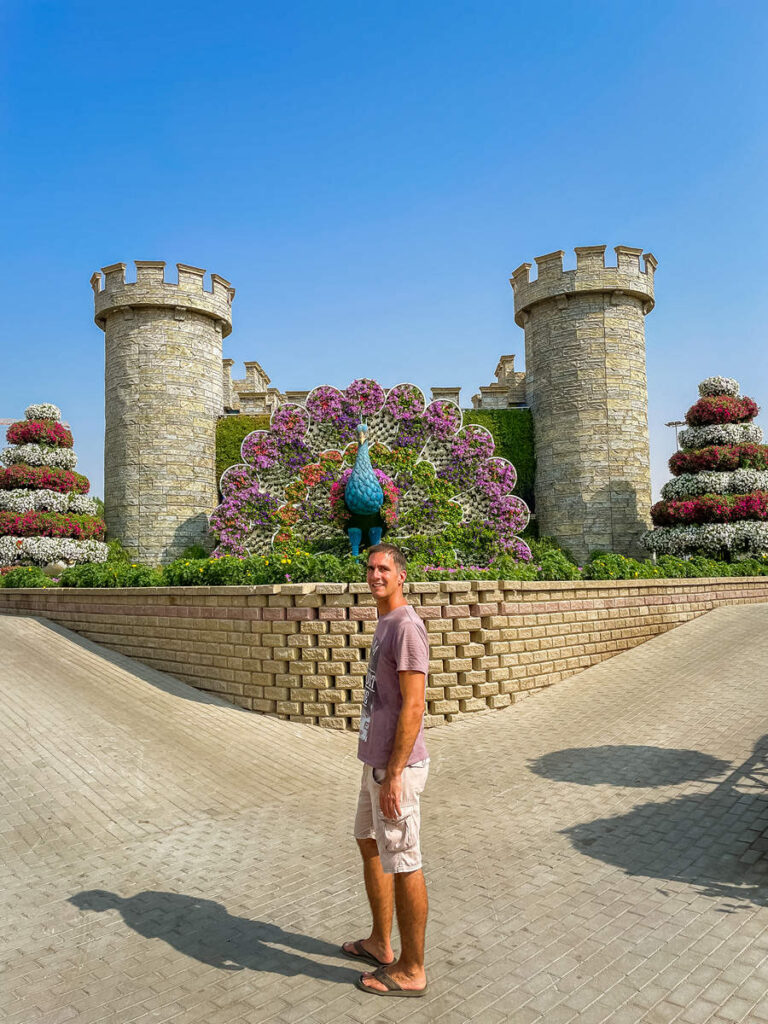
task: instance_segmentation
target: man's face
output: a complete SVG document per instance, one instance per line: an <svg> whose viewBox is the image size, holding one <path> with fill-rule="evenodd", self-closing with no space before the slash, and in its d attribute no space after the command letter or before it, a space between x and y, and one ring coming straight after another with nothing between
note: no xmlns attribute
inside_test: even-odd
<svg viewBox="0 0 768 1024"><path fill-rule="evenodd" d="M386 553L378 552L369 555L367 566L367 580L369 588L374 597L378 599L386 599L395 595L401 588L406 576L405 571L398 571L393 561L392 556Z"/></svg>

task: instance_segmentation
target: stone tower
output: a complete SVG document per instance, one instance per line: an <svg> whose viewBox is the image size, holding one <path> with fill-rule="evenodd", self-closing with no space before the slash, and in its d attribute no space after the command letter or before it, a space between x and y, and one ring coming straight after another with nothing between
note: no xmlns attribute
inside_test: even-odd
<svg viewBox="0 0 768 1024"><path fill-rule="evenodd" d="M576 247L576 270L563 271L563 250L537 257L538 279L530 281L530 263L523 263L512 275L516 323L525 329L526 395L534 417L536 460L536 513L541 535L551 535L582 561L594 548L644 556L638 538L648 528L651 499L644 327L644 316L654 307L654 272L658 262L647 252L640 267L641 249L616 246L617 267L605 267L605 246Z"/></svg>
<svg viewBox="0 0 768 1024"><path fill-rule="evenodd" d="M231 331L231 304L235 291L226 280L212 273L210 291L204 289L204 270L178 263L178 285L164 281L164 262L136 261L136 283L125 283L125 263L110 265L90 278L95 298L95 323L105 331L105 518L110 535L119 539L136 559L152 564L173 560L189 545L205 541L208 513L218 504L215 475L215 424L223 408L222 341Z"/></svg>

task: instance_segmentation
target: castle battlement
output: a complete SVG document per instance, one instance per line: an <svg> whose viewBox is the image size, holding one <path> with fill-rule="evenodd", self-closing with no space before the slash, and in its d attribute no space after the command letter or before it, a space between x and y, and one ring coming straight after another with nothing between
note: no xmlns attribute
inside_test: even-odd
<svg viewBox="0 0 768 1024"><path fill-rule="evenodd" d="M548 299L562 296L567 303L568 296L580 293L602 293L607 292L632 296L642 301L644 314L650 312L654 305L654 273L658 262L651 253L643 253L643 249L619 245L615 247L616 266L605 266L606 245L575 247L576 269L563 270L564 250L559 250L536 258L537 277L531 280L530 274L532 263L523 263L517 268L510 279L515 299L515 322L524 327L528 309L537 303Z"/></svg>
<svg viewBox="0 0 768 1024"><path fill-rule="evenodd" d="M211 290L204 288L205 269L177 263L178 282L165 281L165 261L140 261L136 260L136 282L125 282L126 263L118 263L107 266L93 274L90 280L95 300L95 321L103 330L108 316L117 313L130 317L133 308L170 307L177 311L174 315L181 316L187 310L208 316L221 325L222 337L226 337L231 331L231 306L235 291L230 282L217 274L211 274Z"/></svg>

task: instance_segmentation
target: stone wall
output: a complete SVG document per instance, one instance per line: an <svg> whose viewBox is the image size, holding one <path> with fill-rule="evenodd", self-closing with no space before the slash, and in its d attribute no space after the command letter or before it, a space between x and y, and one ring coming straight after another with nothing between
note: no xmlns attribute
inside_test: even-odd
<svg viewBox="0 0 768 1024"><path fill-rule="evenodd" d="M281 586L196 588L0 590L0 613L46 617L93 640L245 708L328 728L357 728L366 664L377 613L366 584L298 584ZM432 644L426 725L435 726L467 714L509 706L518 694L546 687L720 605L768 602L768 577L689 580L592 581L566 582L457 581L406 585L409 599L424 620Z"/></svg>
<svg viewBox="0 0 768 1024"><path fill-rule="evenodd" d="M540 534L553 536L581 561L595 548L645 557L640 538L650 524L651 487L647 410L644 317L653 307L655 259L646 253L642 271L639 263L642 250L617 245L617 267L605 267L605 245L576 248L576 269L564 271L562 250L537 258L538 278L530 281L530 264L523 264L513 275L516 322L526 330L526 396L534 418L537 467L535 494Z"/></svg>
<svg viewBox="0 0 768 1024"><path fill-rule="evenodd" d="M125 281L125 264L115 264L92 276L96 323L105 331L105 518L110 536L118 538L136 559L153 564L170 561L191 544L207 542L207 514L217 505L217 482L215 470L215 424L223 404L222 377L222 338L231 331L231 304L234 291L226 280L212 274L212 291L203 289L204 270L178 264L178 284L165 282L163 262L136 261L137 282Z"/></svg>

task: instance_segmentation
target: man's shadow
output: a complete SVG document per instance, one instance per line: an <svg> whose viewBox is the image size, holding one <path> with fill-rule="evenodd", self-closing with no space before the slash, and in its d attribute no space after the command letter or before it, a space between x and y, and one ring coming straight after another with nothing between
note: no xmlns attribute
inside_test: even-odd
<svg viewBox="0 0 768 1024"><path fill-rule="evenodd" d="M768 905L768 736L763 736L750 757L721 781L717 781L732 765L697 751L634 746L620 746L561 750L545 755L528 765L532 771L547 778L585 785L611 785L625 787L669 786L690 782L710 784L708 789L667 800L638 805L627 813L575 825L563 830L579 852L621 868L629 875L652 877L696 885L704 895ZM739 908L736 904L722 908L726 912Z"/></svg>
<svg viewBox="0 0 768 1024"><path fill-rule="evenodd" d="M98 912L117 910L129 927L146 938L159 938L186 956L220 969L234 971L247 969L291 976L301 975L348 984L360 973L340 966L331 966L315 962L311 956L339 956L339 947L303 934L286 931L273 924L230 915L223 905L212 900L163 891L142 891L126 899L105 890L87 890L70 897L69 901L80 909Z"/></svg>

